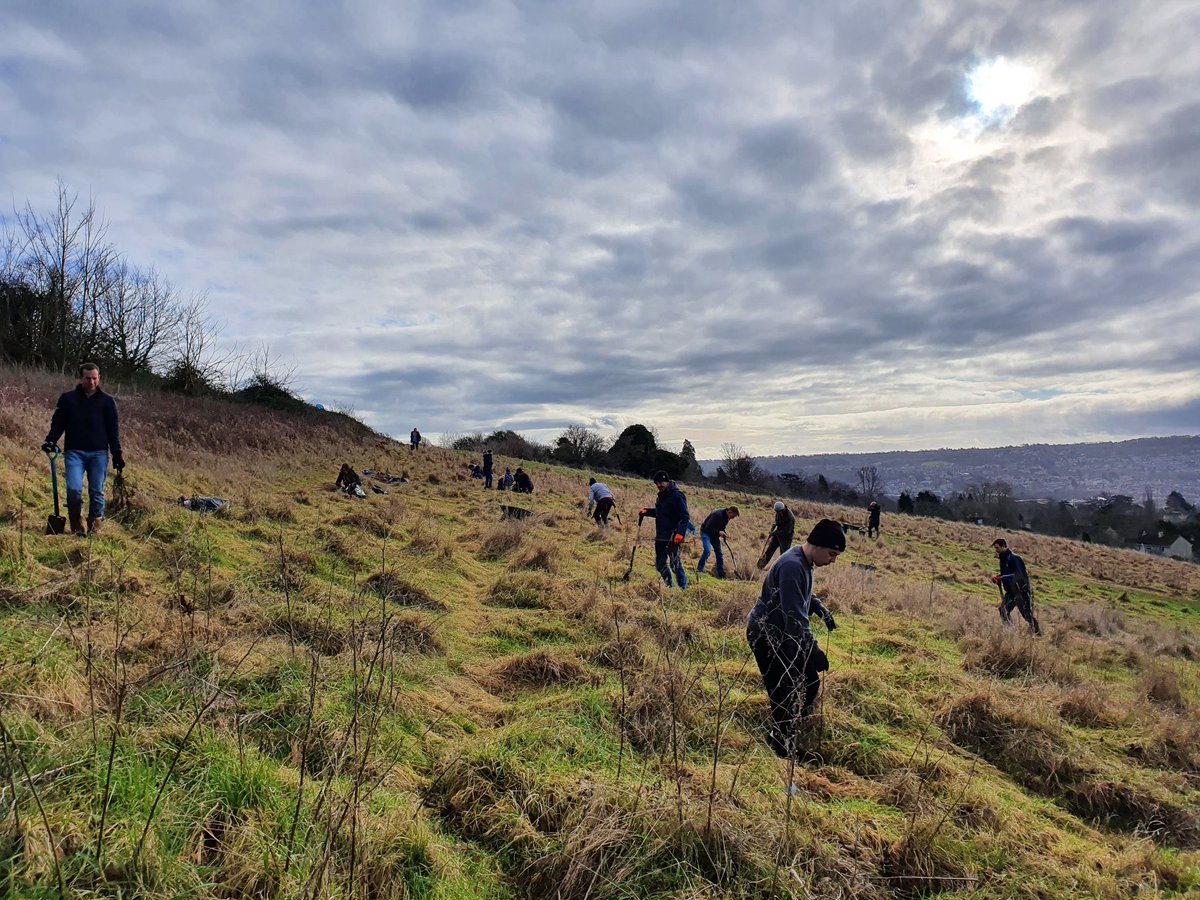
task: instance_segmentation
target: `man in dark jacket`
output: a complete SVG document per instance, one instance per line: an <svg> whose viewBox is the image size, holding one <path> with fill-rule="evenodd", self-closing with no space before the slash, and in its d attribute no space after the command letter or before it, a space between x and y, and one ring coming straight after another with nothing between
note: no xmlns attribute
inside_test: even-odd
<svg viewBox="0 0 1200 900"><path fill-rule="evenodd" d="M871 501L868 506L868 521L867 534L868 538L874 537L878 539L880 532L880 525L881 509L880 504L876 501Z"/></svg>
<svg viewBox="0 0 1200 900"><path fill-rule="evenodd" d="M79 369L79 381L75 389L60 396L41 450L47 453L54 453L59 438L65 434L64 462L66 475L68 517L73 532L78 535L95 534L103 522L105 507L104 488L111 449L113 465L120 473L125 465L121 449L117 408L112 397L100 389L100 370L95 363L83 363ZM86 533L82 519L83 482L85 474L88 482L89 508Z"/></svg>
<svg viewBox="0 0 1200 900"><path fill-rule="evenodd" d="M1040 626L1032 610L1033 594L1027 571L1023 559L1009 549L1005 539L999 538L994 541L992 546L999 561L1000 574L993 576L992 581L1000 587L1003 595L999 607L1000 616L1004 624L1012 624L1011 611L1015 606L1030 626L1034 634L1040 634Z"/></svg>
<svg viewBox="0 0 1200 900"><path fill-rule="evenodd" d="M690 523L690 516L685 495L663 470L658 470L652 479L658 491L654 509L644 508L640 510L639 525L642 517L656 518L655 557L655 566L668 587L672 587L672 572L680 589L687 589L687 579L680 557L680 548Z"/></svg>
<svg viewBox="0 0 1200 900"><path fill-rule="evenodd" d="M757 564L758 568L765 568L777 549L781 555L790 548L794 538L795 522L795 517L783 501L776 501L774 505L775 517L774 525L769 535L769 541Z"/></svg>
<svg viewBox="0 0 1200 900"><path fill-rule="evenodd" d="M410 449L414 452L418 450L422 439L422 437L418 429L415 426L410 433Z"/></svg>
<svg viewBox="0 0 1200 900"><path fill-rule="evenodd" d="M700 529L703 550L697 567L697 573L702 574L709 555L714 552L716 557L715 574L717 578L726 578L721 541L725 536L725 531L730 521L739 517L741 511L735 506L713 510L705 519Z"/></svg>
<svg viewBox="0 0 1200 900"><path fill-rule="evenodd" d="M805 543L782 554L765 578L759 600L748 617L747 638L763 678L770 704L772 721L767 734L767 742L778 756L785 758L794 755L796 726L800 719L811 714L820 686L820 673L829 669L828 659L817 644L810 630L809 616L820 615L830 632L837 627L833 616L812 590L814 568L832 564L845 548L845 533L837 521L822 519L813 529Z"/></svg>
<svg viewBox="0 0 1200 900"><path fill-rule="evenodd" d="M491 489L493 485L493 455L491 449L485 449L482 458L482 471L485 482L484 489Z"/></svg>

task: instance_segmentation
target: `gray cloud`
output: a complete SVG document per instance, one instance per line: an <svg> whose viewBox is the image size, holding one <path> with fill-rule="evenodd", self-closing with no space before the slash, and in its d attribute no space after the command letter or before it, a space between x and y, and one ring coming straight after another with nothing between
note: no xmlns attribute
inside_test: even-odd
<svg viewBox="0 0 1200 900"><path fill-rule="evenodd" d="M848 3L825 9L777 2L610 5L477 2L307 7L258 2L232 17L207 0L161 6L9 3L0 44L0 185L18 201L46 205L56 176L95 196L132 261L155 264L186 291L206 291L229 336L300 360L299 387L314 400L351 406L391 433L519 426L546 433L576 421L612 430L639 419L711 452L730 439L761 452L985 442L978 428L1016 442L1194 429L1198 364L1180 326L1199 312L1200 63L1188 49L1200 35L1198 14L1186 3ZM975 64L1002 56L1035 69L1037 88L1011 116L982 121L965 79ZM1014 391L1054 393L1035 416L1011 403Z"/></svg>

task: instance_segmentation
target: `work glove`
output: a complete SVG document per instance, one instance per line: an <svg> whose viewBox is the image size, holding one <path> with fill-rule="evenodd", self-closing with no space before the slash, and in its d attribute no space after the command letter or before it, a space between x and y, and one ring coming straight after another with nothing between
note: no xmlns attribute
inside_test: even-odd
<svg viewBox="0 0 1200 900"><path fill-rule="evenodd" d="M42 452L48 454L53 454L57 449L56 443L48 441L44 441L41 447Z"/></svg>
<svg viewBox="0 0 1200 900"><path fill-rule="evenodd" d="M827 613L823 618L824 623L828 631L832 631L836 629L837 625L832 613Z"/></svg>
<svg viewBox="0 0 1200 900"><path fill-rule="evenodd" d="M122 472L125 466L125 462L122 455L115 455L113 458L114 467L118 472Z"/></svg>
<svg viewBox="0 0 1200 900"><path fill-rule="evenodd" d="M682 534L676 533L673 537L673 543L677 545L681 544L683 542L684 538Z"/></svg>
<svg viewBox="0 0 1200 900"><path fill-rule="evenodd" d="M1000 585L1002 584L1002 576L997 574L997 575L992 576L991 580L993 584Z"/></svg>

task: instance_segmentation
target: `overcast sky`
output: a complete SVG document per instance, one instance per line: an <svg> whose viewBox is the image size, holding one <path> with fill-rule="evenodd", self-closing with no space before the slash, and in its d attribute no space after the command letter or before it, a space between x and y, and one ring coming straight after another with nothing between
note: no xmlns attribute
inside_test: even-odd
<svg viewBox="0 0 1200 900"><path fill-rule="evenodd" d="M227 335L296 363L296 387L311 401L347 408L389 434L514 428L545 440L575 422L611 433L633 421L653 425L668 446L690 438L704 457L728 440L765 454L1058 442L1200 432L1200 3L1189 0L1053 2L593 2L87 2L0 0L0 191L6 213L26 202L48 211L58 177L104 211L112 242L136 264L156 267L186 293L205 292Z"/></svg>

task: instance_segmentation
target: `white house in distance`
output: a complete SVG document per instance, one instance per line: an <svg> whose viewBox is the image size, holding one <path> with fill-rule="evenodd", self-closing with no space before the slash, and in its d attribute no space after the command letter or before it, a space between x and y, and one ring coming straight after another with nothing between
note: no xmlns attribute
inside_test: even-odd
<svg viewBox="0 0 1200 900"><path fill-rule="evenodd" d="M1138 542L1137 550L1147 553L1190 562L1193 558L1194 548L1183 536L1176 536L1173 542L1167 543L1160 543L1148 541Z"/></svg>

